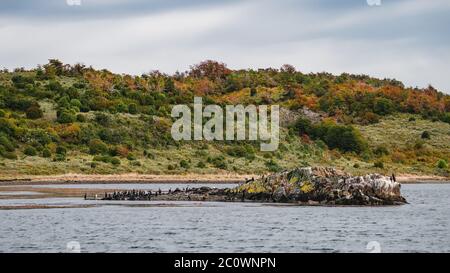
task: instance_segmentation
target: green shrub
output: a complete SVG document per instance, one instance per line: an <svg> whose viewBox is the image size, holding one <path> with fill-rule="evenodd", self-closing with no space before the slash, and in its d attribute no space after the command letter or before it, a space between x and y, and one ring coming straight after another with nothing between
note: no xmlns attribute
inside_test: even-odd
<svg viewBox="0 0 450 273"><path fill-rule="evenodd" d="M111 159L111 164L116 165L116 166L121 164L121 161L119 159L114 157L114 158Z"/></svg>
<svg viewBox="0 0 450 273"><path fill-rule="evenodd" d="M389 155L389 150L384 146L378 146L376 149L375 147L374 154L378 156Z"/></svg>
<svg viewBox="0 0 450 273"><path fill-rule="evenodd" d="M11 152L5 151L7 152L3 152L2 155L4 158L13 160L17 160L18 158L15 152Z"/></svg>
<svg viewBox="0 0 450 273"><path fill-rule="evenodd" d="M128 112L131 114L136 114L138 113L137 106L135 103L132 103L128 105Z"/></svg>
<svg viewBox="0 0 450 273"><path fill-rule="evenodd" d="M29 119L37 119L42 117L43 115L43 113L38 104L34 104L28 108L27 107L26 113L26 117Z"/></svg>
<svg viewBox="0 0 450 273"><path fill-rule="evenodd" d="M94 139L89 142L89 153L92 154L103 154L108 152L108 147L102 140L98 139Z"/></svg>
<svg viewBox="0 0 450 273"><path fill-rule="evenodd" d="M383 169L384 167L384 163L380 161L378 161L374 163L374 167L377 168Z"/></svg>
<svg viewBox="0 0 450 273"><path fill-rule="evenodd" d="M305 118L299 118L295 123L293 126L294 131L298 134L301 135L307 134L309 135L311 134L313 125L312 124L310 120Z"/></svg>
<svg viewBox="0 0 450 273"><path fill-rule="evenodd" d="M76 118L76 116L68 110L62 110L57 117L57 121L62 124L65 124L75 122Z"/></svg>
<svg viewBox="0 0 450 273"><path fill-rule="evenodd" d="M43 149L42 153L42 157L46 158L50 158L51 156L52 155L50 150L46 148L44 149Z"/></svg>
<svg viewBox="0 0 450 273"><path fill-rule="evenodd" d="M357 163L356 162L353 166L353 168L360 168L360 165Z"/></svg>
<svg viewBox="0 0 450 273"><path fill-rule="evenodd" d="M2 146L4 147L6 151L11 152L15 150L14 146L10 140L4 135L0 135L0 146Z"/></svg>
<svg viewBox="0 0 450 273"><path fill-rule="evenodd" d="M242 146L232 146L234 147L229 147L226 151L227 154L234 157L245 157L247 152L245 148Z"/></svg>
<svg viewBox="0 0 450 273"><path fill-rule="evenodd" d="M70 105L78 108L81 108L82 104L81 103L78 99L74 99L70 100Z"/></svg>
<svg viewBox="0 0 450 273"><path fill-rule="evenodd" d="M137 159L135 154L131 153L130 152L127 156L127 159L131 161L133 161Z"/></svg>
<svg viewBox="0 0 450 273"><path fill-rule="evenodd" d="M437 167L440 169L447 169L448 167L448 162L445 160L442 159L437 162Z"/></svg>
<svg viewBox="0 0 450 273"><path fill-rule="evenodd" d="M27 146L24 150L24 154L30 156L36 156L37 154L37 152L35 148L30 146Z"/></svg>
<svg viewBox="0 0 450 273"><path fill-rule="evenodd" d="M67 149L65 147L61 146L57 146L56 150L56 154L61 155L66 155L67 153Z"/></svg>
<svg viewBox="0 0 450 273"><path fill-rule="evenodd" d="M53 161L65 161L66 159L66 158L65 154L56 154L54 158L53 157Z"/></svg>
<svg viewBox="0 0 450 273"><path fill-rule="evenodd" d="M379 115L386 115L391 114L394 110L394 105L392 101L388 99L384 98L378 98L375 100L374 111L375 113Z"/></svg>
<svg viewBox="0 0 450 273"><path fill-rule="evenodd" d="M171 166L169 163L168 168L169 171L177 169L176 168L176 166L172 165Z"/></svg>
<svg viewBox="0 0 450 273"><path fill-rule="evenodd" d="M446 113L441 116L441 121L445 122L450 124L450 113Z"/></svg>
<svg viewBox="0 0 450 273"><path fill-rule="evenodd" d="M214 158L208 157L208 163L212 164L215 168L223 169L227 169L227 163L225 162L225 158L222 156L218 156L216 157L212 157Z"/></svg>
<svg viewBox="0 0 450 273"><path fill-rule="evenodd" d="M100 112L96 112L98 113L95 113L95 121L99 124L105 126L107 126L108 125L110 120L108 115L105 114Z"/></svg>
<svg viewBox="0 0 450 273"><path fill-rule="evenodd" d="M189 163L185 160L181 160L180 163L180 167L187 169L190 167Z"/></svg>
<svg viewBox="0 0 450 273"><path fill-rule="evenodd" d="M197 165L198 168L205 168L206 166L206 165L203 161L199 161Z"/></svg>
<svg viewBox="0 0 450 273"><path fill-rule="evenodd" d="M76 120L79 122L86 122L86 118L83 114L79 114L76 116Z"/></svg>
<svg viewBox="0 0 450 273"><path fill-rule="evenodd" d="M138 166L142 166L141 162L136 160L135 161L131 161L130 164L130 165L140 167Z"/></svg>
<svg viewBox="0 0 450 273"><path fill-rule="evenodd" d="M431 137L429 132L428 131L424 131L421 135L421 138L424 139L430 139L430 137Z"/></svg>
<svg viewBox="0 0 450 273"><path fill-rule="evenodd" d="M336 148L342 151L347 152L353 152L360 153L366 150L368 145L359 132L354 127L350 126L345 126L336 125L328 127L324 140L327 145L331 150Z"/></svg>
<svg viewBox="0 0 450 273"><path fill-rule="evenodd" d="M273 159L270 160L265 162L265 166L267 167L268 171L273 172L278 172L282 169L281 168Z"/></svg>

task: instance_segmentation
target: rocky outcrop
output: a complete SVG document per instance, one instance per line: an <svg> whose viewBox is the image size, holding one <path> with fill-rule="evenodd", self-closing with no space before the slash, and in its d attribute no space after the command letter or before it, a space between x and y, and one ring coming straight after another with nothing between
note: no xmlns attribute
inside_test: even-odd
<svg viewBox="0 0 450 273"><path fill-rule="evenodd" d="M110 194L105 194L105 200L149 200L192 201L244 201L267 202L294 203L302 205L397 205L406 203L400 192L401 185L392 178L378 174L372 174L361 176L353 176L332 168L316 167L304 167L272 174L256 180L249 181L231 189L218 189L206 187L196 188L177 189L166 192L155 192L129 191Z"/></svg>
<svg viewBox="0 0 450 273"><path fill-rule="evenodd" d="M251 200L266 199L269 194L269 199L278 202L294 202L312 204L343 205L388 205L403 204L407 201L401 196L400 189L401 185L389 177L378 174L372 174L361 176L352 176L348 174L332 168L318 167L305 167L273 174L243 185L237 188L237 192L245 192L247 199Z"/></svg>

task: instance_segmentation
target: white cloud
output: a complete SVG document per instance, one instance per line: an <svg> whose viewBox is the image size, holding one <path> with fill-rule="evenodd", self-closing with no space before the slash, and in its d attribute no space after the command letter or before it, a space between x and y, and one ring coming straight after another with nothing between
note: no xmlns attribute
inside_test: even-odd
<svg viewBox="0 0 450 273"><path fill-rule="evenodd" d="M448 39L439 40L446 25L430 31L430 27L439 26L440 20L449 21L434 15L450 9L450 2L441 0L431 1L384 1L381 7L370 7L366 5L341 9L325 8L307 1L302 5L295 1L278 1L260 0L185 9L167 9L163 12L149 13L140 13L135 16L72 17L61 20L33 20L27 17L7 16L0 20L0 57L2 64L9 68L21 66L30 67L47 62L47 58L58 58L68 63L82 62L100 68L106 68L116 72L138 74L154 69L170 72L187 69L190 65L205 59L215 59L228 63L231 68L246 68L277 67L289 62L305 72L326 71L339 74L345 72L398 79L412 86L425 86L430 83L444 91L450 92L450 78L443 74L450 69L450 57ZM411 29L411 26L425 26L425 29ZM430 37L441 42L428 41Z"/></svg>

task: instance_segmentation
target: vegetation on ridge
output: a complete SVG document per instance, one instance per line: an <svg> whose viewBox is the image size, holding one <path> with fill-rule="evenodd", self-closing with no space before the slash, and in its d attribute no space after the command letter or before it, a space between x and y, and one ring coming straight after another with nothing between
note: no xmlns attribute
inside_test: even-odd
<svg viewBox="0 0 450 273"><path fill-rule="evenodd" d="M287 64L279 69L231 70L221 63L208 61L192 66L189 71L169 75L156 71L137 76L115 74L106 70L98 70L79 64L69 65L53 59L49 63L30 70L0 71L0 176L18 177L22 175L49 174L70 172L85 173L182 173L186 172L209 173L223 172L260 173L311 164L332 165L354 173L370 171L384 172L391 170L402 172L448 175L448 164L450 157L450 97L430 86L424 89L408 88L396 80L371 78L365 75L342 74L338 76L326 73L304 74ZM202 96L204 104L277 104L281 106L281 144L278 151L268 153L260 152L258 143L250 141L209 142L205 141L175 142L170 135L172 120L169 114L174 104L192 104L194 96Z"/></svg>

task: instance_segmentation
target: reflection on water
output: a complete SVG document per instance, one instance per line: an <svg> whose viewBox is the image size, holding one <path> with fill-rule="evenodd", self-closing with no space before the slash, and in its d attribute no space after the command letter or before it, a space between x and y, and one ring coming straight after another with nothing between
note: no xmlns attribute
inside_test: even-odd
<svg viewBox="0 0 450 273"><path fill-rule="evenodd" d="M84 204L92 204L97 206L85 208L73 208L0 210L0 252L62 252L66 250L66 243L73 241L80 242L81 252L262 252L342 252L346 251L359 252L366 252L367 243L371 241L379 241L382 252L432 252L450 252L450 184L442 185L424 184L426 185L404 185L401 190L410 204L402 206L382 207L299 207L291 205L244 203L184 202L165 202L143 201L136 202L116 201L86 201L76 198L24 199L0 199L0 206L23 205L43 205L64 206ZM167 186L176 188L172 185L151 185L157 188ZM137 188L134 184L129 188Z"/></svg>

